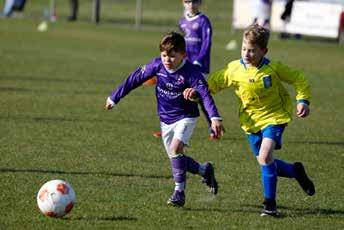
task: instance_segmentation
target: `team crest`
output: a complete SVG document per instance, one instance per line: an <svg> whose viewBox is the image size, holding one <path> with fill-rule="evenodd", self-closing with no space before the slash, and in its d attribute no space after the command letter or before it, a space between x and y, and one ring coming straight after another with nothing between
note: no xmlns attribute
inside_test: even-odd
<svg viewBox="0 0 344 230"><path fill-rule="evenodd" d="M264 88L270 88L272 85L272 80L270 75L266 76L264 76L263 79Z"/></svg>
<svg viewBox="0 0 344 230"><path fill-rule="evenodd" d="M185 80L183 76L181 75L179 75L177 79L177 84L179 85L184 84Z"/></svg>
<svg viewBox="0 0 344 230"><path fill-rule="evenodd" d="M197 22L193 24L192 27L193 30L197 30L199 27L199 22L198 24Z"/></svg>

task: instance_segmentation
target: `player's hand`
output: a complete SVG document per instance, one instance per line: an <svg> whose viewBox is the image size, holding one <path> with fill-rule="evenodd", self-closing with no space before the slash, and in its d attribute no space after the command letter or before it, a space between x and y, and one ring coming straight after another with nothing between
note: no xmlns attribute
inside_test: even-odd
<svg viewBox="0 0 344 230"><path fill-rule="evenodd" d="M197 99L197 91L193 88L186 88L183 92L184 99L194 101Z"/></svg>
<svg viewBox="0 0 344 230"><path fill-rule="evenodd" d="M211 123L211 128L214 134L214 137L219 138L223 136L225 132L225 130L221 120L217 119L213 119Z"/></svg>
<svg viewBox="0 0 344 230"><path fill-rule="evenodd" d="M106 101L105 109L108 110L112 109L115 105L115 104L110 98L109 96Z"/></svg>
<svg viewBox="0 0 344 230"><path fill-rule="evenodd" d="M309 106L303 103L298 103L297 106L297 116L303 118L307 117L309 115L310 111Z"/></svg>

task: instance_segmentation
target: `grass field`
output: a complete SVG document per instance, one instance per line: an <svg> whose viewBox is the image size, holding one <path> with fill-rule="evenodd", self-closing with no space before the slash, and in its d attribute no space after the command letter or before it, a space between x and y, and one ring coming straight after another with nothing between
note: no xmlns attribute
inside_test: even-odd
<svg viewBox="0 0 344 230"><path fill-rule="evenodd" d="M217 176L220 186L219 194L215 197L206 192L198 177L189 175L186 208L176 209L166 206L166 201L173 189L169 163L160 140L153 138L151 132L158 129L158 121L155 110L154 91L152 87L141 87L131 93L112 111L103 110L106 97L136 67L146 63L152 58L159 55L157 46L163 32L174 27L182 10L168 1L143 1L154 6L146 9L145 28L136 31L132 25L134 13L114 10L125 8L134 10L134 1L117 1L117 5L104 0L104 21L98 26L88 23L89 1L81 6L81 20L75 23L67 23L68 8L67 1L59 2L59 21L49 25L48 32L40 33L36 29L41 20L42 7L47 1L28 1L25 19L0 19L0 214L0 229L270 229L344 229L344 117L343 94L344 84L344 47L332 42L318 41L314 39L290 40L279 40L273 35L268 56L305 71L311 83L313 96L310 117L304 120L294 119L285 132L283 150L276 152L277 156L288 161L303 161L316 185L317 192L314 197L307 197L293 180L280 179L278 186L278 202L281 219L260 218L261 189L259 168L249 149L245 136L239 127L237 115L237 102L230 90L214 96L223 118L227 133L221 141L213 142L206 141L207 133L204 118L200 119L188 150L189 154L202 161L210 160L215 163ZM61 219L46 218L40 213L36 204L36 194L42 184L50 179L66 179L72 184L76 192L78 202L71 214ZM240 32L230 33L230 17L231 7L223 0L216 5L204 6L205 11L214 22L214 39L212 57L212 70L220 69L229 61L239 57L240 50L228 51L223 49L229 40L234 39L240 43ZM167 16L164 20L154 19L154 12L159 11L160 17ZM165 6L165 11L158 8L159 4Z"/></svg>

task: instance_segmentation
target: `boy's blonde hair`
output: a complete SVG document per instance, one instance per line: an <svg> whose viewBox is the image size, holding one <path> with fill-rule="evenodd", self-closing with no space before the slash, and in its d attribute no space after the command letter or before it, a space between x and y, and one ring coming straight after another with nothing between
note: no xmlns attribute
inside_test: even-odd
<svg viewBox="0 0 344 230"><path fill-rule="evenodd" d="M243 38L249 42L257 45L261 48L267 48L270 34L270 31L267 29L257 24L252 24L245 29L243 34Z"/></svg>

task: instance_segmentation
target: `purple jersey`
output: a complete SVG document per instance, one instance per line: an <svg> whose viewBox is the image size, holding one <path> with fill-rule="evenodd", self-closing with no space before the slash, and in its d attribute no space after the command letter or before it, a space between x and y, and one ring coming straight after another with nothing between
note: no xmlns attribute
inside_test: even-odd
<svg viewBox="0 0 344 230"><path fill-rule="evenodd" d="M201 73L209 73L210 69L210 54L212 39L211 41L212 35L212 29L211 24L207 16L201 13L197 15L192 17L185 15L180 19L179 23L180 29L184 32L185 36L186 43L187 57L193 64L196 60L201 66Z"/></svg>
<svg viewBox="0 0 344 230"><path fill-rule="evenodd" d="M210 118L215 117L220 117L212 97L208 89L207 83L198 68L193 65L190 61L184 60L180 67L173 72L165 69L160 57L154 59L148 64L135 70L129 76L117 89L112 92L110 99L116 104L126 95L132 90L142 85L146 81L154 76L158 77L157 78L156 90L157 106L158 113L161 121L167 124L171 124L184 118L199 117L199 112L197 103L189 100L185 100L183 96L183 91L187 88L193 88L197 90L199 96L202 100Z"/></svg>

